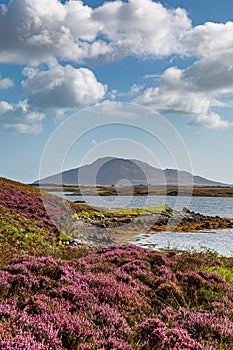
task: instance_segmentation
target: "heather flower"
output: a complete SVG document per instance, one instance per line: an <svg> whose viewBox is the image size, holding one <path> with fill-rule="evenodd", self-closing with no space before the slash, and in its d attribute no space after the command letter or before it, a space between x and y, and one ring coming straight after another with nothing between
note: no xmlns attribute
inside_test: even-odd
<svg viewBox="0 0 233 350"><path fill-rule="evenodd" d="M68 350L142 349L180 350L184 349L203 350L216 350L233 348L233 285L216 273L205 271L210 259L203 264L204 257L195 255L194 259L186 253L187 262L183 265L184 258L180 254L154 252L137 247L113 247L89 250L84 257L74 260L64 260L51 257L35 257L28 255L17 256L0 269L0 348L10 350L19 349L38 350ZM232 260L223 260L228 269L232 268ZM180 269L182 263L184 270Z"/></svg>

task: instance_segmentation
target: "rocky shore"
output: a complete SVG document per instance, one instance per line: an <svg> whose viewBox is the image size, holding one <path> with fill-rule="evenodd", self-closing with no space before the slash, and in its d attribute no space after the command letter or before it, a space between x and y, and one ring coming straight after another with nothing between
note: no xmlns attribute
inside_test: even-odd
<svg viewBox="0 0 233 350"><path fill-rule="evenodd" d="M79 238L75 239L72 243L77 244L83 244L91 247L94 246L103 246L129 242L130 238L139 233L156 233L165 231L184 232L191 232L211 230L216 230L233 228L233 219L229 218L222 218L218 216L213 217L193 212L186 208L181 211L177 211L167 206L162 208L154 207L118 210L114 210L110 212L101 211L95 212L91 215L80 215L75 218L77 230L80 234Z"/></svg>
<svg viewBox="0 0 233 350"><path fill-rule="evenodd" d="M229 218L222 218L218 216L213 217L193 212L186 208L184 208L182 212L176 211L172 211L170 215L164 215L164 217L159 219L155 224L151 227L150 232L172 231L179 232L193 232L207 230L217 230L224 229L233 228L233 219Z"/></svg>

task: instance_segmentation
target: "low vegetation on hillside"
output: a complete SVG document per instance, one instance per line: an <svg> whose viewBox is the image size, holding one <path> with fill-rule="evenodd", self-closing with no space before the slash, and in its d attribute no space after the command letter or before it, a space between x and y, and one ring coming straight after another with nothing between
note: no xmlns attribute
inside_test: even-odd
<svg viewBox="0 0 233 350"><path fill-rule="evenodd" d="M39 190L27 185L1 178L0 179L0 248L3 253L0 257L0 264L19 254L31 254L36 256L49 255L57 256L66 255L66 250L70 255L70 249L65 247L60 244L60 238L65 239L70 238L66 235L72 231L72 216L75 212L67 202L63 200L50 195L45 192L42 196ZM81 210L76 205L76 211Z"/></svg>
<svg viewBox="0 0 233 350"><path fill-rule="evenodd" d="M18 256L1 268L0 275L0 349L40 350L113 349L117 350L128 349L175 349L212 350L233 348L233 270L233 259L221 259L210 253L179 254L172 251L163 254L136 247L131 246L82 251L83 256L78 259L64 260L47 257Z"/></svg>
<svg viewBox="0 0 233 350"><path fill-rule="evenodd" d="M28 186L0 179L0 246L1 250L0 263L0 349L11 350L143 350L159 349L164 350L229 350L233 348L233 258L223 258L212 252L196 253L171 251L157 252L133 246L123 246L94 249L65 247L59 241L69 233L71 223L67 219L67 209L71 215L81 216L83 207L87 217L93 214L98 215L98 210L88 206L66 205L68 203L45 194L46 200L42 200L40 192ZM52 207L56 208L53 218L59 218L63 224L57 228L53 221ZM125 211L115 212L114 215L122 216ZM49 216L43 205L49 205ZM61 230L67 226L67 232Z"/></svg>

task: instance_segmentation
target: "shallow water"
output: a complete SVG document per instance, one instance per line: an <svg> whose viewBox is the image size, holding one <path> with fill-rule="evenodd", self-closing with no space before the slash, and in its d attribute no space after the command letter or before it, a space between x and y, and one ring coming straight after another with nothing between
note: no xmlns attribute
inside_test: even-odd
<svg viewBox="0 0 233 350"><path fill-rule="evenodd" d="M149 247L157 250L165 248L175 248L181 250L198 250L196 251L205 250L208 248L212 249L216 251L220 254L226 256L233 256L233 230L232 229L228 230L211 231L186 233L187 232L164 232L153 234L143 234L135 236L134 240L130 243L143 247Z"/></svg>
<svg viewBox="0 0 233 350"><path fill-rule="evenodd" d="M166 204L178 210L182 210L185 206L194 211L207 215L215 216L218 215L222 217L233 217L233 198L229 198L199 197L191 197L191 198L184 196L174 197L176 196L137 196L133 197L123 196L84 196L86 197L78 196L68 196L61 192L51 192L54 194L67 199L73 202L79 200L85 200L87 204L97 206L102 206L111 208L116 207L129 208L142 207L152 205L162 205Z"/></svg>
<svg viewBox="0 0 233 350"><path fill-rule="evenodd" d="M187 207L191 210L207 215L225 217L233 217L233 198L194 197L190 198L186 197L162 196L135 196L137 197L115 196L104 197L98 196L87 196L84 198L81 196L66 196L62 193L52 193L73 201L80 200L84 200L90 205L109 207L109 208L116 207L130 208L131 207L142 207L150 205L162 205L166 204L178 210L182 210L184 206ZM208 231L193 233L188 233L165 232L153 234L144 234L136 235L134 240L130 242L137 245L154 249L160 249L170 247L184 250L191 249L201 250L208 248L215 250L222 255L229 256L233 256L233 230Z"/></svg>

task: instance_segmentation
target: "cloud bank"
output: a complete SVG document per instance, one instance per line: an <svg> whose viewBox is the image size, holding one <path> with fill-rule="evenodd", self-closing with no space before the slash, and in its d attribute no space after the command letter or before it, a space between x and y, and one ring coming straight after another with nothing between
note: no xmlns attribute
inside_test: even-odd
<svg viewBox="0 0 233 350"><path fill-rule="evenodd" d="M130 55L143 56L151 55L160 57L174 53L181 53L180 41L185 32L191 28L191 22L187 15L185 10L179 8L172 10L166 9L162 4L147 0L130 0L126 3L119 1L108 2L95 10L79 1L71 0L63 4L57 0L12 0L6 5L0 5L0 62L7 62L36 64L47 61L50 57L56 57L77 62L82 62L86 59L103 55L113 58Z"/></svg>
<svg viewBox="0 0 233 350"><path fill-rule="evenodd" d="M155 82L144 89L135 84L129 95L138 94L137 103L151 106L158 110L176 113L184 113L191 116L190 124L214 129L231 127L232 123L221 117L221 108L232 106L230 100L233 95L233 22L221 23L208 22L194 27L186 11L180 8L169 9L160 3L149 0L110 1L94 9L78 0L72 0L62 3L58 0L10 0L7 5L0 5L0 62L26 65L23 71L24 77L22 84L23 90L27 96L27 113L21 107L21 102L11 105L11 109L3 113L10 122L4 124L5 130L18 130L23 132L39 130L46 109L55 109L58 114L62 114L62 110L76 108L93 104L106 97L107 87L95 77L94 73L87 67L90 60L96 62L100 57L106 61L117 60L132 56L142 59L150 58L155 60L174 55L184 58L192 58L196 61L185 69L173 66L167 69ZM2 78L0 82L0 89L6 89L13 86L14 82L8 78ZM42 119L37 123L32 123L33 115L35 120ZM117 94L114 88L112 94L114 99ZM6 102L1 101L3 108ZM76 69L72 64L79 65Z"/></svg>

